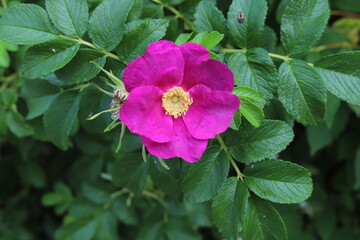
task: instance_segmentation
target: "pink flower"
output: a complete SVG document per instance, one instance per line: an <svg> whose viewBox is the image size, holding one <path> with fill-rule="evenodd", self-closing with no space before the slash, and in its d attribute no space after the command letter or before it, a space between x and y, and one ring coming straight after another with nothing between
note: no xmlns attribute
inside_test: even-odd
<svg viewBox="0 0 360 240"><path fill-rule="evenodd" d="M132 132L142 136L142 142L150 153L161 158L180 157L189 162L195 162L199 160L206 148L208 140L225 131L230 124L234 113L239 107L240 103L239 98L231 93L234 85L234 76L227 66L221 62L210 58L208 50L200 45L193 43L188 43L178 46L172 42L163 40L150 44L145 54L129 64L124 71L123 79L126 89L130 94L127 100L120 110L120 119Z"/></svg>

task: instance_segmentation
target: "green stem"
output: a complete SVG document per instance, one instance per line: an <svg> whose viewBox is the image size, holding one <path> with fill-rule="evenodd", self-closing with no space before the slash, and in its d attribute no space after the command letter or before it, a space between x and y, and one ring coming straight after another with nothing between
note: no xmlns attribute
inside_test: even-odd
<svg viewBox="0 0 360 240"><path fill-rule="evenodd" d="M117 111L121 108L118 107L116 108L108 109L100 112L86 119L89 120L93 120L95 119L102 114L105 113Z"/></svg>
<svg viewBox="0 0 360 240"><path fill-rule="evenodd" d="M216 137L220 144L222 149L224 150L227 156L235 170L237 174L237 178L243 180L243 179L245 176L246 175L242 174L240 170L236 164L229 151L226 145L220 135L216 135Z"/></svg>
<svg viewBox="0 0 360 240"><path fill-rule="evenodd" d="M1 0L2 5L4 9L7 9L8 8L7 1L8 0Z"/></svg>
<svg viewBox="0 0 360 240"><path fill-rule="evenodd" d="M70 37L63 35L59 35L59 37L65 39L81 44L89 47L95 50L104 54L106 56L104 57L109 57L114 59L120 62L125 65L127 65L127 63L123 61L116 55L103 49L101 49L97 47L93 44L89 42L85 41L81 39L78 39Z"/></svg>
<svg viewBox="0 0 360 240"><path fill-rule="evenodd" d="M181 13L178 10L171 6L163 3L159 0L151 0L154 2L159 4L163 7L166 8L174 14L175 14L176 17L181 19L189 26L192 31L195 31L195 26L192 21L191 21L188 19Z"/></svg>

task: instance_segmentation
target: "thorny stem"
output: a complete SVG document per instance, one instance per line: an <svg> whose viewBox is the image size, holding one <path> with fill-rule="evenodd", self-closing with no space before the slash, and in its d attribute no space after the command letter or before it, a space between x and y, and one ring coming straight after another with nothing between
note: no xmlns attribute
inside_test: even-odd
<svg viewBox="0 0 360 240"><path fill-rule="evenodd" d="M169 10L173 13L174 13L176 17L181 19L186 23L187 23L191 30L194 31L195 31L195 27L192 21L191 21L187 18L181 13L176 9L173 7L169 5L162 3L161 0L151 0L154 2L159 4L163 7L168 9Z"/></svg>
<svg viewBox="0 0 360 240"><path fill-rule="evenodd" d="M229 151L226 145L220 135L216 135L216 137L220 144L222 149L224 150L227 156L235 170L237 174L237 178L243 180L243 179L245 176L240 170L236 164Z"/></svg>
<svg viewBox="0 0 360 240"><path fill-rule="evenodd" d="M353 13L349 12L341 11L333 10L332 12L331 10L331 15L338 16L343 16L353 18L360 18L360 15L358 14Z"/></svg>
<svg viewBox="0 0 360 240"><path fill-rule="evenodd" d="M81 39L78 39L70 37L63 35L59 35L59 37L65 39L81 44L89 47L96 50L97 51L102 53L106 56L104 57L109 57L114 59L120 62L125 65L127 65L127 63L119 58L118 56L114 54L103 49L101 49L97 47L93 44L89 42L85 41Z"/></svg>

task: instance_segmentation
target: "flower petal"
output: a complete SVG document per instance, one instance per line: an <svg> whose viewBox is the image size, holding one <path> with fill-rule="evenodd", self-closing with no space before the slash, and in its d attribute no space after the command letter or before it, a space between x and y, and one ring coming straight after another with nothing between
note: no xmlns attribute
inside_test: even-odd
<svg viewBox="0 0 360 240"><path fill-rule="evenodd" d="M190 135L182 119L177 117L174 121L174 130L173 139L169 142L165 143L161 143L155 142L145 137L142 138L142 142L150 153L158 157L166 159L174 157L179 157L183 158L186 162L194 162L198 161L201 157L206 148L207 144L207 140L203 140L197 139Z"/></svg>
<svg viewBox="0 0 360 240"><path fill-rule="evenodd" d="M240 107L240 99L235 95L226 91L213 91L209 88L203 85L198 85L190 89L190 95L193 99L193 104L189 108L188 112L183 117L186 126L191 135L199 139L205 139L214 138L218 134L224 132L229 127L234 113Z"/></svg>
<svg viewBox="0 0 360 240"><path fill-rule="evenodd" d="M184 72L184 60L179 46L172 42L163 40L156 42L150 44L144 55L133 61L125 68L123 76L123 81L128 92L135 88L141 86L154 85L165 91L178 84L182 81Z"/></svg>
<svg viewBox="0 0 360 240"><path fill-rule="evenodd" d="M203 84L212 89L212 90L225 91L231 91L234 86L234 76L230 69L223 63L219 61L210 58L208 50L202 46L198 44L192 43L186 43L180 46L180 47L185 60L184 79L181 85L185 90L189 90L192 87L198 84Z"/></svg>
<svg viewBox="0 0 360 240"><path fill-rule="evenodd" d="M162 107L162 92L159 88L152 86L144 86L133 89L130 93L127 100L120 109L120 120L133 132L157 142L168 142L172 139L173 133L173 121L171 116L165 115L165 111Z"/></svg>

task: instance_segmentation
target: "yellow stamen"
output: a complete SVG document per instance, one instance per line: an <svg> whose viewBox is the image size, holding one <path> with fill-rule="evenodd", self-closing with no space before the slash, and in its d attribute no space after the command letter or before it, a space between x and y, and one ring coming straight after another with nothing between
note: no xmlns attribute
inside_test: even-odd
<svg viewBox="0 0 360 240"><path fill-rule="evenodd" d="M189 106L193 103L193 99L189 97L189 93L184 91L181 87L174 87L167 92L162 95L162 107L166 110L166 114L170 115L176 118L184 114L185 115L188 110Z"/></svg>

